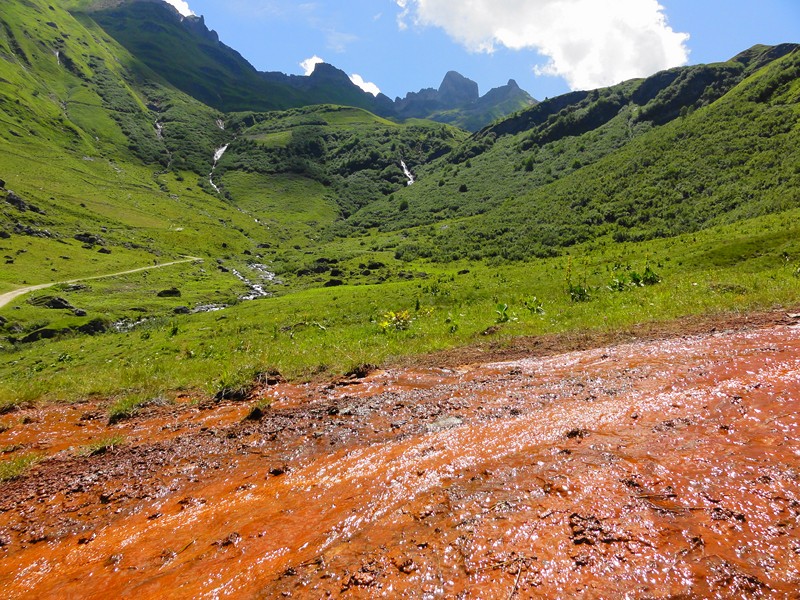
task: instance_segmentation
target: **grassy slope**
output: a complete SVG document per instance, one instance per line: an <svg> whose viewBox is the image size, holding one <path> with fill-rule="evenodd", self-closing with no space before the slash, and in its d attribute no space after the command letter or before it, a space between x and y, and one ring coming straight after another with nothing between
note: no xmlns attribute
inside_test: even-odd
<svg viewBox="0 0 800 600"><path fill-rule="evenodd" d="M456 257L522 259L548 254L592 238L607 236L619 240L663 237L798 206L798 154L797 105L800 53L795 52L751 76L721 99L659 128L635 120L637 107L626 106L606 124L587 133L541 144L527 144L527 133L499 138L488 150L456 164L447 162L411 189L398 196L407 200L411 209L402 213L385 202L372 204L350 219L351 232L378 226L384 231L439 221L440 228L419 228L398 251L409 258L420 256L446 261ZM498 174L494 179L483 177L486 172Z"/></svg>
<svg viewBox="0 0 800 600"><path fill-rule="evenodd" d="M399 125L360 109L326 105L258 115L250 113L236 115L230 124L240 132L219 164L220 180L227 186L229 172L244 171L269 177L288 174L308 178L324 185L341 215L349 215L362 206L387 198L405 186L407 180L401 167L402 160L413 168L449 151L465 136L464 132L448 126L427 122L415 122Z"/></svg>
<svg viewBox="0 0 800 600"><path fill-rule="evenodd" d="M0 131L0 179L37 212L7 203L8 192L0 189L0 228L12 236L0 240L4 266L0 273L0 283L6 291L18 286L103 274L164 262L183 254L199 255L245 271L248 261L257 260L257 246L273 238L273 232L244 211L235 210L211 192L206 176L184 170L193 165L199 173L210 172L214 148L232 136L215 125L219 114L164 85L140 67L92 23L80 21L43 1L32 6L13 3L3 9L0 43L0 77L10 84L0 87L0 120L5 126ZM18 301L6 331L18 334L66 322L79 325L100 315L111 320L127 318L155 309L152 290L144 287L130 306L108 303L86 317L68 317ZM220 271L212 261L201 278L186 279L178 266L169 271L173 284L179 282L190 300L234 299L247 288L229 272ZM88 247L74 236L87 232L101 239ZM157 119L163 124L163 139L159 139L154 123ZM18 227L26 227L39 236L17 233ZM173 306L159 300L162 314ZM150 166L140 162L149 157Z"/></svg>
<svg viewBox="0 0 800 600"><path fill-rule="evenodd" d="M27 344L6 350L6 361L0 364L1 396L11 403L39 400L71 400L89 396L150 398L186 390L212 394L226 386L245 385L258 373L277 369L286 376L303 378L323 373L342 373L362 363L379 363L394 357L475 343L489 327L496 326L495 342L513 344L513 336L588 329L611 329L645 321L665 320L685 315L730 310L740 311L797 305L800 241L797 210L667 240L576 247L570 256L501 267L490 267L460 262L440 268L425 266L426 276L400 279L378 285L353 285L327 289L313 288L276 298L240 304L223 312L158 318L128 333L113 333L92 337L79 336ZM92 285L93 291L69 294L71 301L92 311L107 303L141 302L136 292L126 297L124 289L139 290L145 278L152 291L169 284L172 279L162 271ZM647 262L663 280L657 285L613 291L607 285L644 269ZM384 332L380 325L387 312L408 310L413 320L407 330ZM571 269L573 278L589 287L591 300L573 303L565 290L565 278ZM498 304L508 304L508 322L499 323ZM530 310L534 296L542 302L544 315Z"/></svg>

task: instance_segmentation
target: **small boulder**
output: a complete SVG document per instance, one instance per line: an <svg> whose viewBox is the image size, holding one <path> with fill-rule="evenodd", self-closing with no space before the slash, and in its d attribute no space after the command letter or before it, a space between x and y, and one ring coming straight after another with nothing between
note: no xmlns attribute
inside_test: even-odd
<svg viewBox="0 0 800 600"><path fill-rule="evenodd" d="M94 234L86 232L82 232L74 235L74 239L83 243L90 246L97 245L101 245L105 243L102 238Z"/></svg>
<svg viewBox="0 0 800 600"><path fill-rule="evenodd" d="M14 192L9 190L6 197L6 201L10 204L16 208L21 212L25 212L29 209L29 205L18 195Z"/></svg>
<svg viewBox="0 0 800 600"><path fill-rule="evenodd" d="M43 296L41 297L30 299L30 303L39 307L58 310L64 309L69 310L74 310L75 308L70 302L63 298L52 296Z"/></svg>
<svg viewBox="0 0 800 600"><path fill-rule="evenodd" d="M78 317L86 317L87 315L87 311L83 309L77 308L73 310L73 314Z"/></svg>
<svg viewBox="0 0 800 600"><path fill-rule="evenodd" d="M173 309L174 314L184 315L186 314L190 314L191 312L188 306L179 306Z"/></svg>
<svg viewBox="0 0 800 600"><path fill-rule="evenodd" d="M105 247L101 247L98 251L99 253L104 254L111 254L112 252L111 250Z"/></svg>
<svg viewBox="0 0 800 600"><path fill-rule="evenodd" d="M159 291L157 294L158 297L167 298L177 297L181 297L181 291L175 287L174 287Z"/></svg>
<svg viewBox="0 0 800 600"><path fill-rule="evenodd" d="M21 338L20 343L28 343L38 341L44 339L52 339L59 335L60 331L54 329L44 328L33 332Z"/></svg>
<svg viewBox="0 0 800 600"><path fill-rule="evenodd" d="M86 334L93 335L106 332L108 330L108 326L106 322L101 318L96 318L83 325L77 328L80 333L84 333Z"/></svg>

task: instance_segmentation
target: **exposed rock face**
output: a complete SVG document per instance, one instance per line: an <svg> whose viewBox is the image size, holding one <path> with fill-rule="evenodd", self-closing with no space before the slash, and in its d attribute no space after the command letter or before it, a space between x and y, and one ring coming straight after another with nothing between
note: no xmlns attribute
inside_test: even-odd
<svg viewBox="0 0 800 600"><path fill-rule="evenodd" d="M456 106L468 104L477 101L480 97L477 83L454 71L449 71L445 76L438 90L438 99L442 104Z"/></svg>
<svg viewBox="0 0 800 600"><path fill-rule="evenodd" d="M522 94L527 95L527 93L522 90L514 79L510 79L506 85L494 88L487 93L477 101L479 104L488 106L502 103L514 98L516 96Z"/></svg>
<svg viewBox="0 0 800 600"><path fill-rule="evenodd" d="M185 28L214 43L219 43L219 38L216 31L208 29L205 23L204 17L202 16L191 16L182 18L182 22Z"/></svg>
<svg viewBox="0 0 800 600"><path fill-rule="evenodd" d="M33 332L27 335L20 340L18 340L22 343L29 343L37 341L44 339L52 339L58 336L61 330L52 329L48 328L44 328Z"/></svg>
<svg viewBox="0 0 800 600"><path fill-rule="evenodd" d="M53 234L47 230L42 230L34 228L28 225L25 225L21 223L16 223L13 231L18 235L23 235L33 237L45 238L49 238L58 237Z"/></svg>
<svg viewBox="0 0 800 600"><path fill-rule="evenodd" d="M14 207L21 212L31 211L40 214L45 214L43 210L34 205L29 203L14 192L9 189L6 196L6 202Z"/></svg>

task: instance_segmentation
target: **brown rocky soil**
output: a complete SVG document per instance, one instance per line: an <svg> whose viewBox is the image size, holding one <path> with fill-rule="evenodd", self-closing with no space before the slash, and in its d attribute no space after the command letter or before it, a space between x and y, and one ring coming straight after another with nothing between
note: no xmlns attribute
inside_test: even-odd
<svg viewBox="0 0 800 600"><path fill-rule="evenodd" d="M49 457L23 477L0 485L0 597L9 598L613 598L800 598L800 328L782 312L747 316L687 320L619 333L523 340L506 347L492 345L451 352L333 382L265 387L249 403L205 403L182 397L174 406L154 407L136 419L109 426L100 405L88 404L27 410L0 417L0 446L6 459L35 450ZM81 447L117 433L127 442L96 456L82 456ZM258 419L246 419L253 402L267 396L275 401Z"/></svg>

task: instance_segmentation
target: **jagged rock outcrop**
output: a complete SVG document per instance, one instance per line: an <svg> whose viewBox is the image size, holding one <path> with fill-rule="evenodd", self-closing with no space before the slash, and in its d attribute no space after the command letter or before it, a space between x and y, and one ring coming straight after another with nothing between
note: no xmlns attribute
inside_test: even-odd
<svg viewBox="0 0 800 600"><path fill-rule="evenodd" d="M429 88L407 94L404 98L397 98L394 104L397 115L402 118L426 118L455 125L469 130L476 131L495 120L522 109L534 106L537 102L512 79L507 85L492 89L481 97L477 83L454 71L450 71L445 76L438 89Z"/></svg>

